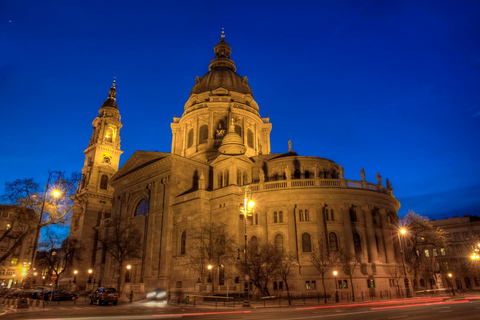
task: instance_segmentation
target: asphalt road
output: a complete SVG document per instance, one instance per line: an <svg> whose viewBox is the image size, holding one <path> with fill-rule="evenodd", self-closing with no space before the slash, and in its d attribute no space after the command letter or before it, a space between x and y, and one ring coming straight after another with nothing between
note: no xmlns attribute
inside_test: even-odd
<svg viewBox="0 0 480 320"><path fill-rule="evenodd" d="M225 308L221 307L217 309L210 306L184 307L171 306L171 305L140 302L115 306L91 306L86 304L52 305L45 309L16 309L1 308L3 314L0 319L9 319L80 320L106 320L110 319L127 320L177 319L182 318L190 320L205 319L256 319L260 320L273 319L307 320L318 319L366 320L377 319L393 320L398 319L415 320L430 319L439 320L446 319L450 320L459 319L480 319L480 300L463 300L443 301L439 299L407 299L399 300L351 304L327 305L296 307Z"/></svg>

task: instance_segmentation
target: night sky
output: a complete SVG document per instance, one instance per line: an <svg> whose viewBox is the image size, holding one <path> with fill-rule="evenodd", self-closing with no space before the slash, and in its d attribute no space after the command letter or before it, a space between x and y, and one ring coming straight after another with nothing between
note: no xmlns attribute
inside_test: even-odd
<svg viewBox="0 0 480 320"><path fill-rule="evenodd" d="M33 176L43 187L50 170L81 171L92 128L91 123L105 100L114 76L117 82L117 98L123 125L121 132L122 164L137 150L171 152L171 124L173 114L181 115L196 77L205 74L223 26L239 75L247 76L263 118L268 114L273 125L271 136L273 153L287 152L287 139L292 139L293 149L297 154L330 158L344 167L346 179L360 180L360 168L365 167L367 181L376 183L376 171L392 182L395 195L402 205L398 215L403 216L410 209L434 219L480 213L480 147L480 1L243 1L232 4L227 1L32 1L2 0L0 6L0 195L4 192L4 182Z"/></svg>

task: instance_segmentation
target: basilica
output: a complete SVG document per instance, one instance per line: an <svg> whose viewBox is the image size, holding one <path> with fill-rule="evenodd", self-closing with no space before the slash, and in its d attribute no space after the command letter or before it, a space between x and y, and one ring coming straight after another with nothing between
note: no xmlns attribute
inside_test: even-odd
<svg viewBox="0 0 480 320"><path fill-rule="evenodd" d="M170 152L136 151L119 169L121 120L114 83L93 124L93 132L86 150L81 182L73 199L75 203L70 235L79 238L84 247L81 263L84 276L78 275L78 283L116 286L118 263L103 247L100 240L108 235L108 222L115 218L136 225L141 234L141 240L136 244L141 255L121 262L129 266L128 289L143 291L161 287L174 292L204 293L243 292L242 280L244 276L232 266L226 271L237 276L226 277L219 272L209 286L188 264L192 230L203 222L214 221L225 226L237 243L239 255L243 253L244 221L239 216L246 197L255 199L256 206L247 228L248 239L260 239L274 244L277 249L291 252L295 257L295 266L289 281L290 290L300 293L320 291L320 275L311 260L312 250L321 238L330 250L346 252L360 264L353 276L353 284L348 276L339 271L338 276L347 289L352 285L359 291L374 290L394 290L393 274L401 260L397 234L399 203L388 180L384 186L378 173L376 183L366 182L362 168L360 181L346 179L342 166L329 159L300 155L294 152L291 143L285 153L271 153L270 140L272 125L268 116L263 117L246 77L239 75L234 61L230 59L231 48L223 36L214 49L214 56L205 75L196 78L181 117L174 116L171 124L172 140ZM270 293L283 289L280 279L272 279ZM334 275L326 274L329 290L335 289Z"/></svg>

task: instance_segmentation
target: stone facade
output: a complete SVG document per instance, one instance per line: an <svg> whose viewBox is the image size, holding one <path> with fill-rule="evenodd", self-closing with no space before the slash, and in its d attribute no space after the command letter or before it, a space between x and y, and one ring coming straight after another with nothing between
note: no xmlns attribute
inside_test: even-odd
<svg viewBox="0 0 480 320"><path fill-rule="evenodd" d="M127 262L132 265L131 282L148 288L164 287L171 291L196 292L209 289L197 282L199 275L189 269L186 255L189 249L190 231L203 222L214 221L223 223L231 234L235 235L239 250L243 250L244 222L239 219L240 207L244 203L245 186L248 185L257 204L253 217L247 228L248 238L256 237L266 241L272 241L295 254L298 264L292 276L291 289L297 292L316 291L311 285L313 280L320 285L320 277L310 260L312 246L323 236L330 245L352 254L361 264L354 276L356 290L367 290L367 279L374 279L376 290L390 290L388 267L395 266L399 258L398 248L394 243L398 221L397 212L401 204L393 195L391 185L381 186L381 176L375 184L365 181L363 172L361 181L348 180L343 175L343 168L333 161L322 158L297 155L289 142L289 152L276 154L270 152L270 134L272 127L268 117L261 117L247 79L237 74L235 64L230 58L230 47L223 38L215 47L215 59L211 61L208 73L196 81L181 117L174 117L172 124L172 145L170 153L138 151L114 174L120 153L119 145L107 144L99 138L92 138L95 142L85 151L86 159L93 153L93 166L86 160L83 170L86 177L76 196L80 220L78 228L71 231L86 240L90 248L88 252L97 277L104 284L114 285L116 280L115 263L106 252L99 250L98 237L102 236L102 226L110 216L119 216L124 221L132 221L142 232L144 241L138 244L143 256ZM215 292L244 291L234 277L217 287ZM115 159L109 166L95 160L106 147ZM110 186L104 191L98 189L99 172L108 172ZM93 123L102 123L104 128L114 125L119 131L121 124L100 117ZM328 277L329 290L334 287L333 275ZM145 201L148 205L146 212L138 214ZM242 278L236 270L228 270Z"/></svg>

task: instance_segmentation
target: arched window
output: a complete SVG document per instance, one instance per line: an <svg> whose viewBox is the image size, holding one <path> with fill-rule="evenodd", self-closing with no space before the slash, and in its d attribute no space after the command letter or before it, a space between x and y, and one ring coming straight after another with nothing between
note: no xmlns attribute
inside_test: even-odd
<svg viewBox="0 0 480 320"><path fill-rule="evenodd" d="M353 236L354 246L355 252L361 252L362 250L360 235L358 233L354 233Z"/></svg>
<svg viewBox="0 0 480 320"><path fill-rule="evenodd" d="M180 254L185 254L186 252L186 231L183 231L181 235L181 246L180 244L181 249L180 250Z"/></svg>
<svg viewBox="0 0 480 320"><path fill-rule="evenodd" d="M357 220L356 210L355 208L351 208L350 211L350 216L351 222L356 222Z"/></svg>
<svg viewBox="0 0 480 320"><path fill-rule="evenodd" d="M105 141L108 142L113 142L114 136L114 128L110 127L108 127L105 134Z"/></svg>
<svg viewBox="0 0 480 320"><path fill-rule="evenodd" d="M229 170L226 170L225 173L225 184L223 185L228 186L229 184Z"/></svg>
<svg viewBox="0 0 480 320"><path fill-rule="evenodd" d="M188 133L187 144L187 148L189 148L193 145L194 137L194 133L193 129L190 129Z"/></svg>
<svg viewBox="0 0 480 320"><path fill-rule="evenodd" d="M248 129L247 132L247 143L248 147L253 148L254 146L254 138L253 133L251 129Z"/></svg>
<svg viewBox="0 0 480 320"><path fill-rule="evenodd" d="M334 217L334 211L335 210L331 209L331 220L334 221L335 220Z"/></svg>
<svg viewBox="0 0 480 320"><path fill-rule="evenodd" d="M223 173L220 171L218 174L218 188L222 188L223 186Z"/></svg>
<svg viewBox="0 0 480 320"><path fill-rule="evenodd" d="M283 252L283 236L281 234L277 234L275 237L275 248L277 252Z"/></svg>
<svg viewBox="0 0 480 320"><path fill-rule="evenodd" d="M107 190L108 184L108 176L105 174L101 176L100 187L100 189Z"/></svg>
<svg viewBox="0 0 480 320"><path fill-rule="evenodd" d="M337 235L333 232L329 234L329 250L332 251L338 251L338 246Z"/></svg>
<svg viewBox="0 0 480 320"><path fill-rule="evenodd" d="M380 253L379 244L378 238L376 234L375 236L376 248L378 253Z"/></svg>
<svg viewBox="0 0 480 320"><path fill-rule="evenodd" d="M277 223L278 221L278 216L276 210L274 213L274 218L273 216L274 223Z"/></svg>
<svg viewBox="0 0 480 320"><path fill-rule="evenodd" d="M279 211L279 222L282 223L283 223L283 211Z"/></svg>
<svg viewBox="0 0 480 320"><path fill-rule="evenodd" d="M250 251L251 249L254 253L256 256L258 253L258 240L256 236L252 236L249 242Z"/></svg>
<svg viewBox="0 0 480 320"><path fill-rule="evenodd" d="M255 214L255 225L258 225L258 214Z"/></svg>
<svg viewBox="0 0 480 320"><path fill-rule="evenodd" d="M425 287L425 281L422 277L422 279L420 279L420 285L421 287Z"/></svg>
<svg viewBox="0 0 480 320"><path fill-rule="evenodd" d="M239 125L235 125L235 131L241 138L242 136L242 129Z"/></svg>
<svg viewBox="0 0 480 320"><path fill-rule="evenodd" d="M471 281L469 277L465 277L464 280L466 289L470 290L472 288L471 283Z"/></svg>
<svg viewBox="0 0 480 320"><path fill-rule="evenodd" d="M325 221L329 221L329 210L327 209L325 209L325 215L324 213Z"/></svg>
<svg viewBox="0 0 480 320"><path fill-rule="evenodd" d="M305 221L309 221L309 211L307 210L305 210Z"/></svg>
<svg viewBox="0 0 480 320"><path fill-rule="evenodd" d="M250 240L250 243L253 244L257 244L258 242L258 240L256 236L252 236Z"/></svg>
<svg viewBox="0 0 480 320"><path fill-rule="evenodd" d="M311 252L311 237L309 233L303 233L302 236L302 251L305 252Z"/></svg>
<svg viewBox="0 0 480 320"><path fill-rule="evenodd" d="M247 172L244 172L243 175L243 185L246 185L248 182L248 176Z"/></svg>
<svg viewBox="0 0 480 320"><path fill-rule="evenodd" d="M242 174L241 170L237 169L237 185L240 186L242 185L242 181L241 183L242 178Z"/></svg>
<svg viewBox="0 0 480 320"><path fill-rule="evenodd" d="M303 210L299 210L299 221L304 221L304 219Z"/></svg>
<svg viewBox="0 0 480 320"><path fill-rule="evenodd" d="M207 143L208 137L208 125L205 124L205 125L200 126L199 133L199 144L202 144Z"/></svg>
<svg viewBox="0 0 480 320"><path fill-rule="evenodd" d="M138 204L135 211L135 216L146 215L144 214L148 213L149 209L148 203L146 199L142 199Z"/></svg>

